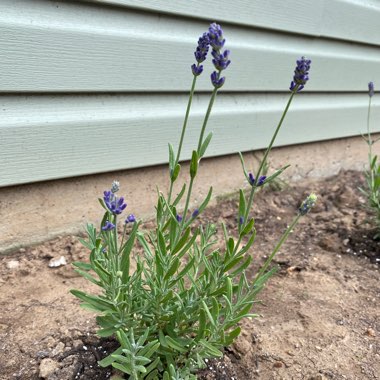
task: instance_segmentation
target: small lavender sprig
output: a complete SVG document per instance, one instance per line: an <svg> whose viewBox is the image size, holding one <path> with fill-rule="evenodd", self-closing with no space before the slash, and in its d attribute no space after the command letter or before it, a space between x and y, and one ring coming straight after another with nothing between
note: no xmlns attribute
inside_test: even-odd
<svg viewBox="0 0 380 380"><path fill-rule="evenodd" d="M189 99L187 107L184 121L182 129L181 136L177 153L175 164L178 164L183 143L186 128L193 97L197 77L203 72L203 65L200 64L206 60L209 48L210 43L209 38L209 34L206 32L200 36L198 40L198 44L194 53L195 58L197 62L197 66L196 64L192 64L191 68L193 75L193 81L190 92Z"/></svg>
<svg viewBox="0 0 380 380"><path fill-rule="evenodd" d="M374 89L374 82L370 81L368 84L368 90L369 100L367 116L367 140L366 138L367 143L369 146L369 150L370 164L372 160L372 148L373 142L372 137L370 131L370 115L372 98L375 92Z"/></svg>
<svg viewBox="0 0 380 380"><path fill-rule="evenodd" d="M168 196L168 204L170 204L173 190L173 186L176 179L173 176L174 170L178 165L182 148L188 120L192 103L197 78L203 71L203 65L199 65L206 59L209 48L209 36L208 32L204 32L199 38L197 47L194 53L195 58L197 62L197 65L193 64L191 68L193 75L193 79L190 91L189 98L187 106L184 120L181 133L180 139L174 165L170 174L171 178L171 182L169 191Z"/></svg>
<svg viewBox="0 0 380 380"><path fill-rule="evenodd" d="M368 102L367 123L367 135L363 137L366 142L368 146L368 170L365 170L364 174L365 174L367 184L365 189L359 188L360 191L366 196L367 200L367 204L373 212L374 220L377 225L378 231L376 235L375 234L375 239L380 237L380 186L379 181L380 167L377 155L373 153L373 146L380 138L374 139L371 133L370 124L371 107L372 99L375 93L374 88L374 84L372 81L368 83L368 92L369 98Z"/></svg>
<svg viewBox="0 0 380 380"><path fill-rule="evenodd" d="M297 214L290 225L289 225L284 233L264 264L259 271L255 278L253 282L253 287L257 282L265 273L273 259L289 235L293 230L303 216L310 212L311 208L316 204L317 198L317 194L311 193L301 204L299 208Z"/></svg>
<svg viewBox="0 0 380 380"><path fill-rule="evenodd" d="M260 178L260 176L267 161L268 156L272 148L276 138L285 118L295 94L302 90L305 84L309 79L308 75L310 70L311 60L302 57L297 60L297 65L294 73L294 77L290 87L292 91L286 106L281 117L276 129L268 146L265 152L257 173L256 178ZM243 216L243 223L247 223L250 210L252 206L254 200L255 192L258 186L252 186L248 202L246 206L245 213Z"/></svg>
<svg viewBox="0 0 380 380"><path fill-rule="evenodd" d="M300 59L296 61L297 63L294 73L293 81L291 82L289 90L293 91L300 92L304 87L306 83L309 79L309 73L311 62L311 60L304 58L306 57L301 57Z"/></svg>
<svg viewBox="0 0 380 380"><path fill-rule="evenodd" d="M213 64L218 71L214 71L211 75L211 81L214 87L204 119L199 137L197 150L193 152L193 156L195 159L194 153L196 153L198 161L197 166L198 166L200 160L204 154L201 149L204 142L204 135L210 114L219 88L222 87L225 81L225 77L220 77L221 71L227 68L230 63L228 50L221 52L221 50L224 46L225 42L222 29L217 23L211 23L208 33L210 46L212 47ZM190 181L186 198L184 212L184 217L181 223L181 230L185 223L185 217L187 213L194 181L194 177L192 177Z"/></svg>

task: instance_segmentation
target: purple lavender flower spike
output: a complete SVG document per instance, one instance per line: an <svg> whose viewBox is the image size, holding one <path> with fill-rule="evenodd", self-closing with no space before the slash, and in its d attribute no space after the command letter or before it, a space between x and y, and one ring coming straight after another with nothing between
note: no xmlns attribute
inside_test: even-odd
<svg viewBox="0 0 380 380"><path fill-rule="evenodd" d="M182 217L181 215L177 214L176 216L176 220L179 222L181 222L183 218Z"/></svg>
<svg viewBox="0 0 380 380"><path fill-rule="evenodd" d="M104 191L104 194L103 199L105 204L109 211L116 215L117 215L121 214L124 209L125 209L127 205L124 201L123 197L118 198L112 191Z"/></svg>
<svg viewBox="0 0 380 380"><path fill-rule="evenodd" d="M219 73L215 71L211 74L211 81L215 88L219 88L222 87L225 82L225 77L220 77L220 73Z"/></svg>
<svg viewBox="0 0 380 380"><path fill-rule="evenodd" d="M293 80L290 85L290 90L293 91L297 88L296 92L300 92L304 87L304 86L309 79L309 73L311 62L312 61L305 58L306 57L301 57L300 59L296 61L297 65L295 69L294 74Z"/></svg>
<svg viewBox="0 0 380 380"><path fill-rule="evenodd" d="M374 94L374 84L372 81L368 83L369 97L372 97Z"/></svg>
<svg viewBox="0 0 380 380"><path fill-rule="evenodd" d="M136 218L135 218L134 214L130 214L126 219L125 222L126 224L131 223L132 223L136 222Z"/></svg>
<svg viewBox="0 0 380 380"><path fill-rule="evenodd" d="M213 60L212 61L217 71L214 71L211 75L211 81L214 87L217 89L223 86L225 82L225 77L220 76L221 71L226 69L230 65L231 61L229 59L230 50L220 51L224 47L225 41L222 29L217 23L212 23L209 28L209 38L210 44L213 50L212 51Z"/></svg>
<svg viewBox="0 0 380 380"><path fill-rule="evenodd" d="M196 218L199 214L199 209L195 209L192 214L192 218Z"/></svg>
<svg viewBox="0 0 380 380"><path fill-rule="evenodd" d="M103 231L110 231L114 229L115 227L115 225L109 221L106 221L105 225L102 228Z"/></svg>

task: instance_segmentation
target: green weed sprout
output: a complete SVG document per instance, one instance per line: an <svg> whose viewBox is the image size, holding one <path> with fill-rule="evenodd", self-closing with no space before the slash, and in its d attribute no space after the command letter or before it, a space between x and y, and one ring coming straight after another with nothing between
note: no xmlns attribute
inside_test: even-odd
<svg viewBox="0 0 380 380"><path fill-rule="evenodd" d="M256 175L246 172L242 155L243 172L251 187L248 200L241 189L237 213L238 239L233 238L223 223L224 249L216 248L216 226L210 223L205 225L194 224L209 203L212 195L212 186L203 201L194 209L190 211L193 188L201 162L212 139L212 131L205 136L207 124L218 92L225 82L222 72L230 66L229 51L224 49L225 40L220 26L214 23L200 38L195 52L196 64L192 65L193 80L177 153L169 143L169 173L170 185L167 195L159 191L156 209L156 228L148 233L140 230L140 222L131 214L125 219L121 239L117 233L118 220L126 207L124 198L118 196L119 185L116 181L99 201L105 212L99 231L91 224L87 225L88 239L81 242L90 250L90 263L75 262L76 271L101 289L100 295L91 295L79 290L70 291L83 302L81 306L97 313L98 335L102 337L115 336L120 344L119 349L98 363L104 367L111 365L124 373L128 380L163 380L196 379L196 372L205 366L205 359L222 357L224 347L229 346L242 331L238 324L244 318L257 317L251 311L257 295L275 270L269 268L273 258L297 223L315 205L316 197L313 193L301 204L294 219L281 237L263 266L252 280L247 278L246 271L252 260L249 252L255 240L256 232L250 212L256 191L259 187L272 181L284 171L286 166L269 176L262 175L266 161L292 100L303 88L307 81L311 62L303 57L298 61L290 88L290 98ZM189 182L184 184L178 194L174 195L174 185L181 169L179 162L197 78L203 71L202 63L206 58L210 46L215 70L211 75L212 93L200 132L197 147L192 152L189 174ZM143 253L136 253L136 241L142 247ZM136 270L131 270L132 259L136 265Z"/></svg>

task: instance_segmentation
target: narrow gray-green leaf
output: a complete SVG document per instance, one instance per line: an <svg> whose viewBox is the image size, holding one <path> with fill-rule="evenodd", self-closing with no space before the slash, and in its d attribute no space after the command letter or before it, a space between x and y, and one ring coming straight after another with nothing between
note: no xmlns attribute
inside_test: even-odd
<svg viewBox="0 0 380 380"><path fill-rule="evenodd" d="M212 138L213 134L214 133L210 132L205 139L202 144L199 152L199 156L200 158L203 157Z"/></svg>

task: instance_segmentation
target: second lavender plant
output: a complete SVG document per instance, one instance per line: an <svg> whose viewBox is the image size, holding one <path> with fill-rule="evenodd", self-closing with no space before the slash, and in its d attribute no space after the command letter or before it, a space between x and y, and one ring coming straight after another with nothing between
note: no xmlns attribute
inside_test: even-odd
<svg viewBox="0 0 380 380"><path fill-rule="evenodd" d="M371 133L370 124L372 99L375 93L374 82L368 82L368 94L369 96L367 118L367 134L363 137L368 146L368 167L364 172L366 180L366 188L359 188L362 193L367 197L367 206L371 215L371 220L378 230L375 236L376 239L380 239L380 163L378 157L378 155L374 154L373 149L374 145L380 138L374 139Z"/></svg>

